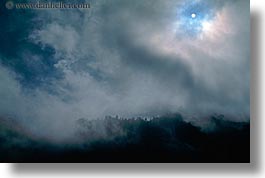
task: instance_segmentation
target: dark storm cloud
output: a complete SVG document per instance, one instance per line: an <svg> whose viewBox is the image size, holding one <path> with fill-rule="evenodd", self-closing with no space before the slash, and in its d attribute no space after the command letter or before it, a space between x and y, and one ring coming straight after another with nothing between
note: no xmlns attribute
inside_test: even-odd
<svg viewBox="0 0 265 178"><path fill-rule="evenodd" d="M25 70L17 70L16 66L6 69L6 65L3 61L0 69L2 80L0 91L1 96L6 96L6 100L2 100L0 111L2 115L10 115L22 120L27 125L29 120L34 120L34 131L38 132L39 128L50 128L42 133L53 137L58 130L62 131L56 136L63 138L71 135L76 119L81 118L93 119L102 118L106 115L120 115L126 117L131 117L141 115L160 115L170 112L184 111L191 114L206 115L217 113L237 116L236 119L249 120L249 1L202 1L208 6L202 6L199 12L206 13L210 10L212 18L209 22L215 26L214 30L205 29L197 36L189 35L187 30L177 23L190 17L178 16L178 12L185 6L189 6L190 1L179 0L159 1L126 1L122 0L106 1L91 1L91 10L57 10L31 11L35 15L28 20L33 28L29 28L30 33L23 33L25 42L17 47L18 51L12 60L22 62ZM25 71L31 71L31 76L38 76L38 84L28 87L18 82L17 76L24 78ZM6 47L1 47L1 61L9 57L3 52ZM208 24L200 19L201 28L206 28ZM31 83L30 77L25 80ZM29 113L29 108L35 109ZM49 127L52 121L54 126ZM22 20L19 16L17 21ZM54 76L59 73L60 77ZM8 36L9 32L4 32Z"/></svg>

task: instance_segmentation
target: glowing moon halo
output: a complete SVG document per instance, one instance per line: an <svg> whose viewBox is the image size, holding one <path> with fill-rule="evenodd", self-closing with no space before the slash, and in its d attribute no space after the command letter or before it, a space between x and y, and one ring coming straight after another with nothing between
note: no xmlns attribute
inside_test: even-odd
<svg viewBox="0 0 265 178"><path fill-rule="evenodd" d="M194 13L192 13L191 16L192 18L196 18L196 14Z"/></svg>

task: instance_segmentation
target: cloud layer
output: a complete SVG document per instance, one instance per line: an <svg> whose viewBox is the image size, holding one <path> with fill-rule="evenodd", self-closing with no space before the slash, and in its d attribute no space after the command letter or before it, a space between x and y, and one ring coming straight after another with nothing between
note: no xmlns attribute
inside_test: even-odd
<svg viewBox="0 0 265 178"><path fill-rule="evenodd" d="M7 25L14 26L14 31L22 31L18 37L9 39L10 46L1 44L0 56L2 63L0 69L1 78L0 91L0 114L4 117L13 117L20 121L36 134L65 138L73 133L74 122L80 118L95 119L104 117L108 115L119 115L125 117L162 115L168 113L181 111L195 116L208 115L215 113L235 116L236 120L249 120L249 60L250 56L249 41L249 1L204 1L197 12L211 17L199 21L201 30L195 34L190 32L190 28L182 25L188 17L179 12L190 5L190 1L175 0L163 1L124 1L120 0L108 1L90 1L92 7L87 10L33 10L21 15L21 12L6 12ZM12 31L3 28L1 38L11 35ZM190 11L196 10L197 6L191 6ZM17 51L13 53L4 52L12 49ZM26 22L22 22L26 15ZM41 134L38 130L45 130Z"/></svg>

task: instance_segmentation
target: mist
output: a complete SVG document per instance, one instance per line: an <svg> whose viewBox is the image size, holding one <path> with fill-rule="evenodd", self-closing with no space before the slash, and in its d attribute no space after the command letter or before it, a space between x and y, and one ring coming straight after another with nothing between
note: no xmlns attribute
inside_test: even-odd
<svg viewBox="0 0 265 178"><path fill-rule="evenodd" d="M58 140L65 140L74 139L77 119L84 118L90 120L101 119L108 115L129 118L141 116L150 117L180 112L192 117L202 118L216 113L231 117L235 121L249 121L249 61L250 57L249 38L249 1L206 1L200 12L208 12L212 27L192 34L182 22L185 21L179 9L185 9L185 5L188 1L180 0L158 1L115 1L91 0L91 9L53 10L29 10L25 12L5 10L0 17L4 26L1 30L0 59L0 117L14 119L28 129L32 134ZM196 119L199 125L202 120Z"/></svg>

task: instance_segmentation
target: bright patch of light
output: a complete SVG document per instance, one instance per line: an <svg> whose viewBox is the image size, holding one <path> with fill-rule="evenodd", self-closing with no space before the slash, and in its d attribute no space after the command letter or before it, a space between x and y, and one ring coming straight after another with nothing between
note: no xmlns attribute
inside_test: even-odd
<svg viewBox="0 0 265 178"><path fill-rule="evenodd" d="M200 0L196 0L192 1L188 0L186 1L182 1L184 2L178 9L176 19L176 24L175 28L179 33L183 33L184 36L188 36L193 38L200 37L203 32L204 34L204 29L206 29L208 29L208 24L206 24L204 28L203 23L203 22L207 22L211 23L214 19L216 14L212 9L210 5L211 5L208 1ZM177 36L181 36L183 35L179 35Z"/></svg>
<svg viewBox="0 0 265 178"><path fill-rule="evenodd" d="M210 31L212 25L210 25L212 24L206 21L205 21L201 23L203 24L202 25L203 31Z"/></svg>

